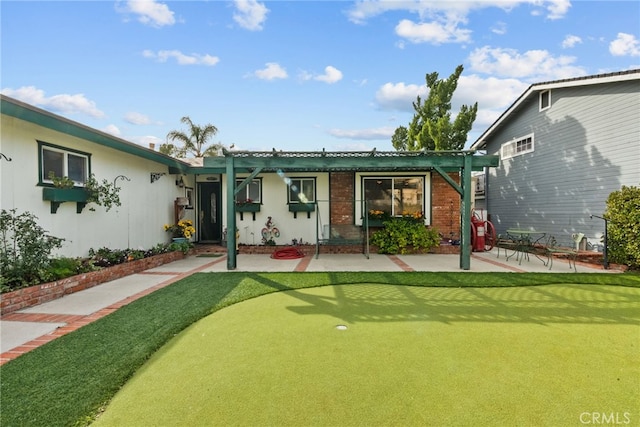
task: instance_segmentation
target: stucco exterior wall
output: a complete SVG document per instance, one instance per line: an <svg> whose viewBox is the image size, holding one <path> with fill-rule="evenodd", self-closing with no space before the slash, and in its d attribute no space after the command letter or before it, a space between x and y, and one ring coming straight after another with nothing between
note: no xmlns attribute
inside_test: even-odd
<svg viewBox="0 0 640 427"><path fill-rule="evenodd" d="M0 199L1 209L5 210L16 209L18 213L29 211L38 217L38 223L52 235L66 239L63 246L58 252L62 256L85 256L90 248L108 247L112 249L139 248L147 249L159 243L170 241L169 236L163 229L164 224L174 222L173 200L179 196L184 196L184 189L175 186L175 176L166 174L154 183L150 182L150 173L169 172L166 166L110 148L102 146L2 114L1 124L1 152L12 158L11 162L0 160L0 176L2 180ZM42 191L39 185L38 140L91 154L91 171L100 182L105 179L111 182L119 175L127 176L131 181L119 179L116 184L121 187L120 196L122 206L113 208L108 212L102 207L89 203L80 214L76 213L76 204L71 202L62 203L55 214L51 213L50 202L42 200Z"/></svg>
<svg viewBox="0 0 640 427"><path fill-rule="evenodd" d="M302 240L306 243L316 244L316 216L320 214L320 219L326 223L329 217L328 203L321 202L329 200L329 173L324 173L293 173L282 176L275 173L267 173L259 174L256 178L262 178L262 203L261 210L255 214L255 222L251 213L243 213L243 220L240 220L240 214L236 212L236 223L239 233L238 243L251 245L256 244L262 244L262 236L261 232L270 215L275 226L280 231L280 236L274 239L277 245L291 244L293 239ZM309 219L306 212L298 212L295 219L293 213L288 210L287 199L289 190L285 182L285 177L291 178L308 177L316 177L316 198L319 202L317 212L311 212ZM222 178L222 201L224 213L222 220L225 228L227 227L226 215L227 207L227 178L225 174ZM248 175L237 174L237 179L244 178Z"/></svg>

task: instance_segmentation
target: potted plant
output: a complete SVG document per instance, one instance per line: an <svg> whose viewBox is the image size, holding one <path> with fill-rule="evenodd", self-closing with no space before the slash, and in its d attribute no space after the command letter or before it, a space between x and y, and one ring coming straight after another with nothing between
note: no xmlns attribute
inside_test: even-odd
<svg viewBox="0 0 640 427"><path fill-rule="evenodd" d="M372 209L368 211L367 216L367 222L369 227L382 227L385 221L391 220L391 216L389 213L379 210Z"/></svg>
<svg viewBox="0 0 640 427"><path fill-rule="evenodd" d="M172 234L173 242L187 242L195 233L195 228L192 221L187 219L183 219L176 224L171 225L167 224L164 225L164 230Z"/></svg>
<svg viewBox="0 0 640 427"><path fill-rule="evenodd" d="M104 206L108 212L113 206L120 206L121 204L118 193L120 189L113 184L104 179L100 184L92 173L84 184L84 187L76 187L74 181L68 177L57 177L52 171L48 177L52 181L53 187L43 187L43 200L51 201L51 213L55 215L61 203L68 202L76 202L77 206L76 210L77 214L82 212L87 203L94 203L98 205ZM89 210L95 210L93 207Z"/></svg>

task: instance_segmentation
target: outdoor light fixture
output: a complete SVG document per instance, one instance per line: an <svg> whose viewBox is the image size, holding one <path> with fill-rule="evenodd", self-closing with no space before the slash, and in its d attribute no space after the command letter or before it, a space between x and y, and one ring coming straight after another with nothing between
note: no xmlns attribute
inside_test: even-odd
<svg viewBox="0 0 640 427"><path fill-rule="evenodd" d="M178 180L177 178L175 182L177 186L181 188L185 187L185 184L182 176L180 176Z"/></svg>

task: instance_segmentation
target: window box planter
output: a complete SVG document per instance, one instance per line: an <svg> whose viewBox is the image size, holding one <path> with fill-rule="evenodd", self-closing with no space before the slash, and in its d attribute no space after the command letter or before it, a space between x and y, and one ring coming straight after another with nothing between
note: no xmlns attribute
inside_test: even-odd
<svg viewBox="0 0 640 427"><path fill-rule="evenodd" d="M260 212L261 208L261 204L259 203L244 203L242 204L237 204L235 208L236 208L236 212L240 212L240 219L243 220L243 213L248 212L252 213L253 220L255 221L255 214L256 212Z"/></svg>
<svg viewBox="0 0 640 427"><path fill-rule="evenodd" d="M383 227L384 225L384 221L386 221L387 220L375 219L368 219L368 225L370 228L373 227Z"/></svg>
<svg viewBox="0 0 640 427"><path fill-rule="evenodd" d="M43 190L43 200L51 202L51 213L55 215L61 203L68 202L76 202L76 212L81 213L87 203L88 197L88 193L82 188L70 188L72 189L65 188L45 187Z"/></svg>
<svg viewBox="0 0 640 427"><path fill-rule="evenodd" d="M300 212L306 212L307 214L307 218L310 218L310 213L315 211L315 203L293 203L288 205L289 212L293 212L294 216L294 218L297 218L297 213Z"/></svg>

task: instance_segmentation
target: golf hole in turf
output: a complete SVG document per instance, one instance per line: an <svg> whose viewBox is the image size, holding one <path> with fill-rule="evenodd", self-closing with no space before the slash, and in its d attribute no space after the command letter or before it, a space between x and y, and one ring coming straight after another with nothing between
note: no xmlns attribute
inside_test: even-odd
<svg viewBox="0 0 640 427"><path fill-rule="evenodd" d="M335 327L338 330L346 330L349 328L345 325L340 324Z"/></svg>

